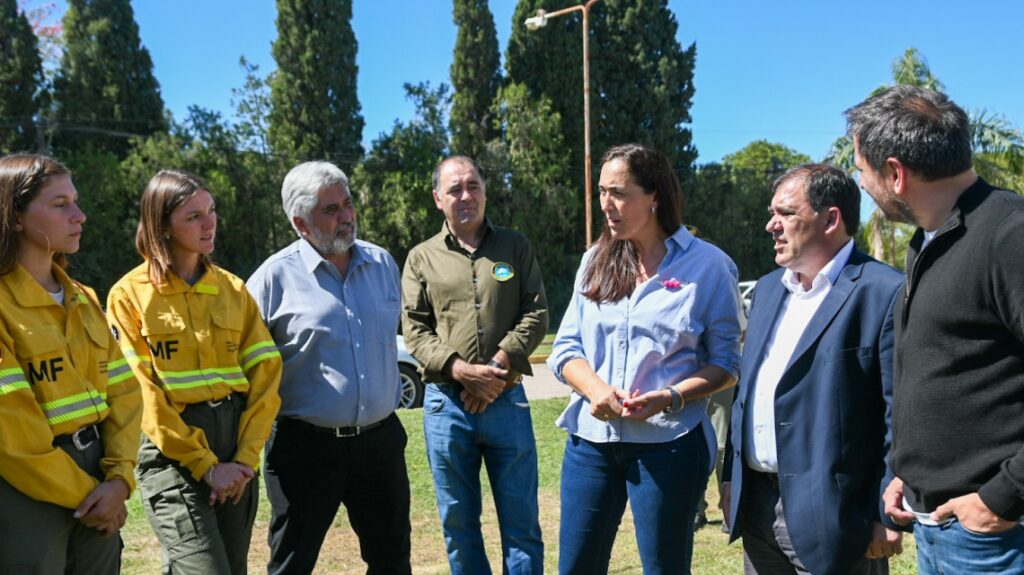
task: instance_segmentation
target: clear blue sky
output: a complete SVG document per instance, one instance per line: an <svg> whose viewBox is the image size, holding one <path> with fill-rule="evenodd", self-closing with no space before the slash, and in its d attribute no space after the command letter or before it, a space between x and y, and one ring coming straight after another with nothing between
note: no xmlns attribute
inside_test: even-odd
<svg viewBox="0 0 1024 575"><path fill-rule="evenodd" d="M697 42L692 128L701 163L718 160L757 138L782 143L819 160L845 128L841 112L891 78L890 63L909 47L920 49L952 98L967 109L985 108L1005 115L1019 128L1024 128L1024 48L1020 43L1020 27L1024 19L1024 3L1012 0L862 0L856 3L827 0L669 0L679 26L678 39L685 46ZM275 66L269 50L276 35L274 0L149 0L133 2L144 45L150 50L165 103L177 119L183 118L189 104L231 113L231 89L243 83L238 61L242 54L268 72ZM358 43L358 89L366 125L363 138L366 146L397 119L406 121L414 110L404 98L403 82L447 82L455 38L450 0L354 0L354 27ZM503 53L513 25L514 0L490 0Z"/></svg>

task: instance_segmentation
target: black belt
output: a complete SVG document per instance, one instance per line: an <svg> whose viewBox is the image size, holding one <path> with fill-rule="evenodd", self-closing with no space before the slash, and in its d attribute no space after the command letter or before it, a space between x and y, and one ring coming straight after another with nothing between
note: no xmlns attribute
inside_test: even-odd
<svg viewBox="0 0 1024 575"><path fill-rule="evenodd" d="M212 410L223 407L224 408L229 408L235 400L236 393L232 393L217 400L204 400L186 405L183 412L198 409L208 409Z"/></svg>
<svg viewBox="0 0 1024 575"><path fill-rule="evenodd" d="M779 476L777 473L763 472L753 470L749 470L754 474L766 481L770 483L773 488L776 492L780 492Z"/></svg>
<svg viewBox="0 0 1024 575"><path fill-rule="evenodd" d="M320 434L329 435L339 438L346 438L359 436L380 427L395 415L392 414L380 421L363 426L337 427L328 427L318 426L305 421L293 418L283 417L278 419L278 423L309 431Z"/></svg>
<svg viewBox="0 0 1024 575"><path fill-rule="evenodd" d="M206 405L212 408L215 408L221 405L226 403L230 404L233 398L234 394L232 393L218 400L209 400L205 401Z"/></svg>
<svg viewBox="0 0 1024 575"><path fill-rule="evenodd" d="M84 451L100 438L99 429L95 425L91 425L82 428L70 434L56 436L53 441L53 445L72 445L80 451Z"/></svg>

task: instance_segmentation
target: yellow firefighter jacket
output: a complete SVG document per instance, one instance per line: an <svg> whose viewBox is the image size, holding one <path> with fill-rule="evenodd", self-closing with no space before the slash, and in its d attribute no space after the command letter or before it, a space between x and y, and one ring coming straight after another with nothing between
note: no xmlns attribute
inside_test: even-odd
<svg viewBox="0 0 1024 575"><path fill-rule="evenodd" d="M247 396L247 406L240 419L235 460L257 470L261 451L280 406L278 391L282 367L281 358L252 298L241 280L223 269L211 265L197 282L191 286L172 273L164 285L153 285L148 276L148 263L143 263L128 273L115 284L108 297L108 320L126 358L140 383L144 400L143 431L164 455L180 463L198 480L218 461L202 430L185 424L180 415L187 405L208 401L218 401L235 392Z"/></svg>
<svg viewBox="0 0 1024 575"><path fill-rule="evenodd" d="M105 453L100 465L106 479L122 478L132 491L135 484L133 473L139 446L139 431L142 408L138 384L109 331L93 291L71 280L59 266L53 265L53 272L64 290L63 307L20 265L0 279L0 476L28 497L74 509L99 483L61 449L53 446L55 436L68 434L97 423Z"/></svg>

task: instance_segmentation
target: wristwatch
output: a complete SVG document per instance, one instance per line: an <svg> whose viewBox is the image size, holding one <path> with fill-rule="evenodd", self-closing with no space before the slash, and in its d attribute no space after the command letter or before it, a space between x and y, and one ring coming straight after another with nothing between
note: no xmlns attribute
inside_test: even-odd
<svg viewBox="0 0 1024 575"><path fill-rule="evenodd" d="M683 409L685 402L681 395L675 388L676 387L670 385L665 387L664 389L668 390L671 396L671 401L669 405L664 408L663 413L668 414L672 414L680 412Z"/></svg>

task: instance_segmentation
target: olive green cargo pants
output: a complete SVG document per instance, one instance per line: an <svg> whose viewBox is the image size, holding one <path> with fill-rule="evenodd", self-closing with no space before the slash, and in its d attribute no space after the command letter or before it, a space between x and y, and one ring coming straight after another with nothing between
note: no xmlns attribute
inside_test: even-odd
<svg viewBox="0 0 1024 575"><path fill-rule="evenodd" d="M229 501L211 506L209 502L210 490L204 481L194 479L189 471L163 455L147 437L143 437L137 472L140 492L147 517L161 544L163 574L243 574L247 572L247 558L258 501L258 478L251 479L238 505ZM203 430L209 445L221 462L232 462L237 445L239 417L245 407L245 397L236 394L215 405L204 403L190 405L182 413L182 419L189 425Z"/></svg>
<svg viewBox="0 0 1024 575"><path fill-rule="evenodd" d="M119 534L106 537L99 531L86 526L72 516L74 510L29 498L0 477L0 573L7 575L115 575L119 573L122 544ZM80 467L101 481L100 461L103 456L102 441L97 440L81 452L73 445L60 445Z"/></svg>

